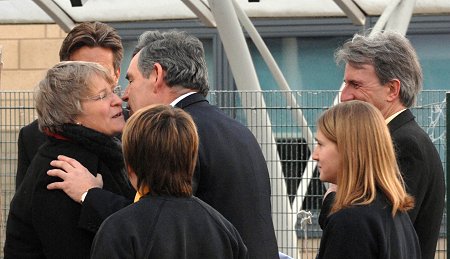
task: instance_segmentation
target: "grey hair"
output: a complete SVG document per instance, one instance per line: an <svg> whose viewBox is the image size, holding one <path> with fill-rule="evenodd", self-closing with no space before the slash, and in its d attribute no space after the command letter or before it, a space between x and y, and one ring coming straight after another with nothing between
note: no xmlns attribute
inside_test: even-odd
<svg viewBox="0 0 450 259"><path fill-rule="evenodd" d="M344 45L335 52L335 58L337 63L345 62L357 68L365 64L373 65L377 76L381 84L385 84L394 79L400 80L400 100L403 105L408 108L415 104L418 93L421 92L423 76L421 67L416 53L409 40L400 34L393 32L385 31L383 32L376 32L369 36L365 35L357 34L350 40L343 44Z"/></svg>
<svg viewBox="0 0 450 259"><path fill-rule="evenodd" d="M185 88L196 90L200 93L206 96L209 90L207 69L204 52L203 45L199 39L184 32L171 30L167 32L151 31L144 32L140 37L137 45L133 53L136 54L140 52L138 63L138 68L144 77L149 77L155 63L159 63L166 72L164 79L168 86L181 86Z"/></svg>
<svg viewBox="0 0 450 259"><path fill-rule="evenodd" d="M95 75L102 77L110 84L114 84L114 81L107 69L97 63L80 61L65 61L57 64L47 71L45 78L41 80L36 89L35 103L38 116L39 129L43 131L47 130L53 133L61 132L63 124L70 123L75 123L75 119L82 111L81 100L91 94L92 87L91 83L92 79Z"/></svg>

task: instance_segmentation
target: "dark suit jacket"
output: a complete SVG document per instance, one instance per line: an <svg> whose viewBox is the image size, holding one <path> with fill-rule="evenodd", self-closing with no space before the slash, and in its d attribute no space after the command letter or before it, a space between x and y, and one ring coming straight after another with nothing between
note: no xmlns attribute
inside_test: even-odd
<svg viewBox="0 0 450 259"><path fill-rule="evenodd" d="M434 259L436 247L443 213L444 205L445 186L443 168L439 155L434 145L424 130L417 124L411 111L407 109L394 118L388 125L395 148L398 162L406 187L407 192L415 198L415 207L408 213L410 217L418 236L423 259ZM326 227L330 208L334 199L334 195L329 195L324 199L319 220L322 230Z"/></svg>
<svg viewBox="0 0 450 259"><path fill-rule="evenodd" d="M16 178L16 190L18 189L32 160L36 154L39 148L45 141L46 137L38 128L38 124L37 120L36 120L21 129L19 133L18 142L18 160Z"/></svg>
<svg viewBox="0 0 450 259"><path fill-rule="evenodd" d="M251 131L235 120L230 118L217 108L209 104L201 94L195 93L181 100L176 106L183 109L193 117L197 127L200 140L199 157L194 176L194 194L217 210L236 227L248 249L250 258L278 258L278 251L271 214L270 191L270 183L267 165L259 145Z"/></svg>
<svg viewBox="0 0 450 259"><path fill-rule="evenodd" d="M423 259L431 259L435 257L435 253L444 207L445 185L442 163L438 153L434 145L427 134L416 122L413 115L410 110L405 110L391 121L388 126L392 136L396 151L398 163L406 185L406 189L415 199L415 208L409 212L409 215L419 238Z"/></svg>

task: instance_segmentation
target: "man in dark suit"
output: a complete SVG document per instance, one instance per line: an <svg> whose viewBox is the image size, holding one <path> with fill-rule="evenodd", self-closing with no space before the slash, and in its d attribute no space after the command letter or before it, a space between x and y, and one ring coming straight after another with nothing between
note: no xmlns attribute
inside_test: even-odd
<svg viewBox="0 0 450 259"><path fill-rule="evenodd" d="M79 24L68 33L61 46L59 54L60 61L84 61L97 62L108 69L115 80L118 81L120 74L120 66L123 55L123 49L120 37L114 29L108 25L100 22L88 22ZM20 129L18 141L18 161L16 179L16 190L18 189L32 160L37 152L38 148L45 142L46 138L44 134L39 131L37 120Z"/></svg>
<svg viewBox="0 0 450 259"><path fill-rule="evenodd" d="M192 116L197 127L200 140L199 155L193 179L193 193L218 211L236 227L248 249L250 258L278 258L277 244L271 215L270 184L267 165L259 145L252 133L243 125L227 116L217 108L210 105L205 98L209 89L207 78L207 71L203 47L198 39L185 33L172 31L164 33L150 31L144 33L140 38L127 72L128 86L123 97L127 102L131 114L139 109L155 103L169 104L184 109ZM54 170L51 174L61 177L65 182L56 183L50 188L63 189L73 200L79 200L81 192L79 176L83 174L84 169L68 158L64 158L55 164L66 171ZM98 194L102 189L94 188L86 193L85 199L90 201L90 207L95 202L104 202L98 199L94 201L91 195L92 190ZM115 200L110 194L103 192L105 196L110 195L109 201Z"/></svg>
<svg viewBox="0 0 450 259"><path fill-rule="evenodd" d="M24 127L19 131L18 143L18 160L16 178L16 191L22 182L26 172L32 160L36 154L39 148L45 141L46 137L38 128L38 123L36 119L33 122Z"/></svg>
<svg viewBox="0 0 450 259"><path fill-rule="evenodd" d="M382 113L387 123L396 149L398 162L405 184L407 192L415 197L415 207L408 213L418 236L421 248L422 258L427 259L434 258L444 207L445 186L443 168L439 155L430 138L416 122L413 115L409 109L415 102L418 94L422 87L422 71L416 53L408 40L400 34L389 32L380 32L370 36L356 35L335 52L337 62L345 62L344 88L341 94L341 101L360 100L368 102L376 106ZM326 220L333 194L325 198L321 214L321 226L326 225Z"/></svg>

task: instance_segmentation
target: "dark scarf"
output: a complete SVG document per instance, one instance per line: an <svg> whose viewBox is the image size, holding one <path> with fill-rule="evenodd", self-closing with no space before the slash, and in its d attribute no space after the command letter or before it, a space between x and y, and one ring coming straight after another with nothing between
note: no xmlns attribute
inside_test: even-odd
<svg viewBox="0 0 450 259"><path fill-rule="evenodd" d="M57 134L79 145L95 154L97 154L99 158L111 171L115 171L119 168L124 168L124 164L122 151L120 142L117 138L108 136L104 134L85 127L80 125L70 124L63 124L63 132L58 132Z"/></svg>
<svg viewBox="0 0 450 259"><path fill-rule="evenodd" d="M121 147L121 143L118 138L109 136L86 127L80 125L70 124L64 124L62 128L62 132L54 133L45 132L50 138L72 142L97 155L102 164L106 166L115 180L120 191L125 197L132 199L135 193L129 182L127 175L125 171L125 166Z"/></svg>
<svg viewBox="0 0 450 259"><path fill-rule="evenodd" d="M125 168L121 146L120 142L117 138L108 136L104 134L80 125L70 124L64 124L62 127L62 132L52 133L47 131L45 132L50 138L68 141L75 143L95 154L98 156L100 161L109 168L111 174L115 175L115 179L121 182L120 185L128 189L132 189L125 171Z"/></svg>

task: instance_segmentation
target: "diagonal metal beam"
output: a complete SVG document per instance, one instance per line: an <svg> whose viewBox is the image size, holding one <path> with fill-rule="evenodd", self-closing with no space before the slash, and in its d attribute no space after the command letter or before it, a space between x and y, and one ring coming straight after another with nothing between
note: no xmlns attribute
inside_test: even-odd
<svg viewBox="0 0 450 259"><path fill-rule="evenodd" d="M74 21L52 0L32 0L46 13L67 33L72 29L75 25Z"/></svg>
<svg viewBox="0 0 450 259"><path fill-rule="evenodd" d="M208 27L217 27L216 22L212 13L208 5L201 0L181 0L200 20L200 21Z"/></svg>
<svg viewBox="0 0 450 259"><path fill-rule="evenodd" d="M391 15L389 19L386 24L385 30L395 31L402 34L402 35L406 35L407 30L411 19L416 1L417 0L402 0L397 6L395 11L395 15Z"/></svg>
<svg viewBox="0 0 450 259"><path fill-rule="evenodd" d="M365 15L357 5L351 0L334 0L334 1L348 17L352 20L353 24L361 26L365 24L366 17Z"/></svg>
<svg viewBox="0 0 450 259"><path fill-rule="evenodd" d="M303 129L300 133L302 138L305 139L309 149L313 150L315 141L313 137L313 134L294 96L290 92L291 90L281 71L266 45L249 18L236 1L237 0L232 0L234 5L235 10L240 22L248 33L269 68L277 83L280 89L284 91L288 91L286 98L287 105L293 108L292 110L294 114L293 118L299 126ZM295 197L295 200L292 204L292 211L297 212L302 207L303 203L302 197L305 197L311 180L313 177L313 173L315 166L315 162L313 161L311 166L306 167L302 177L301 184L297 189L297 193ZM303 191L303 193L299 194L299 190ZM294 217L297 217L294 212ZM312 162L312 159L308 160ZM301 197L298 200L297 197ZM295 222L294 218L293 222Z"/></svg>
<svg viewBox="0 0 450 259"><path fill-rule="evenodd" d="M271 186L272 216L279 247L292 250L291 255L297 246L295 231L286 231L286 226L290 229L295 225L290 216L292 213L287 195L286 187L278 154L274 135L272 131L272 125L268 114L266 105L252 59L240 24L232 0L208 0L212 12L217 23L217 28L229 62L237 88L242 91L242 95L247 91L254 91L252 99L241 97L242 107L259 107L262 109L246 109L246 115L249 128L262 146L262 150L267 162L271 181Z"/></svg>
<svg viewBox="0 0 450 259"><path fill-rule="evenodd" d="M257 31L250 19L236 1L237 0L232 0L235 10L240 22L247 32L257 48L264 60L272 74L280 89L286 91L292 91L284 76L281 70L277 64L270 51L261 36ZM296 99L291 94L287 96L287 103L290 107L294 108L295 115L295 119L301 127L307 127L306 132L302 132L302 138L305 139L309 146L310 150L313 150L313 146L314 140L312 133L308 126L308 124L302 112L297 103Z"/></svg>
<svg viewBox="0 0 450 259"><path fill-rule="evenodd" d="M380 31L384 29L389 19L391 19L392 15L401 1L402 0L392 0L389 4L384 10L374 26L371 33Z"/></svg>

